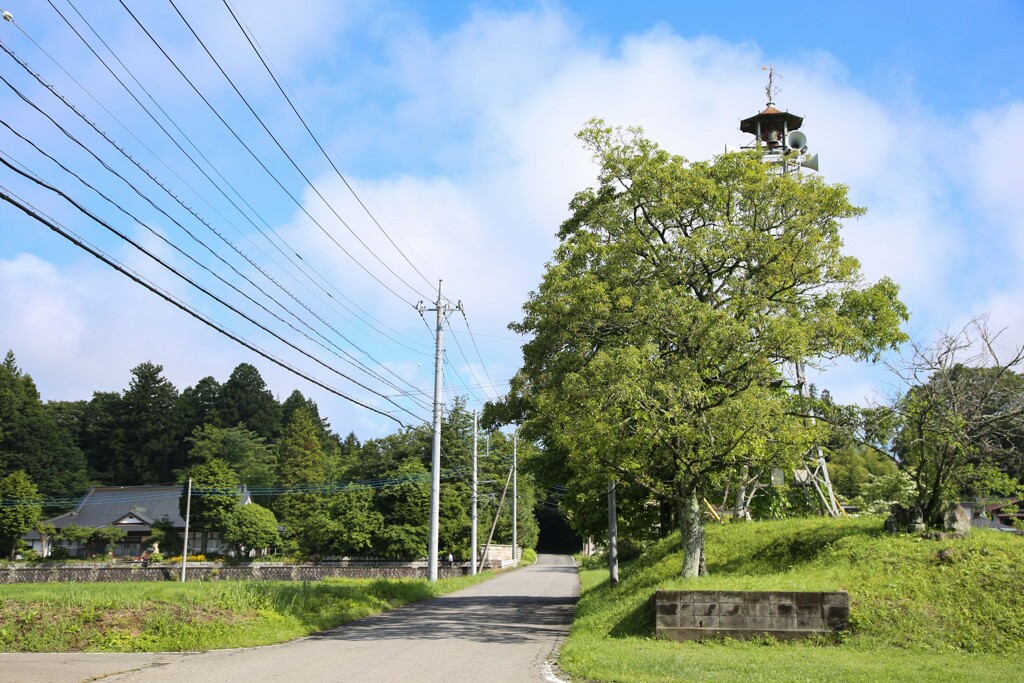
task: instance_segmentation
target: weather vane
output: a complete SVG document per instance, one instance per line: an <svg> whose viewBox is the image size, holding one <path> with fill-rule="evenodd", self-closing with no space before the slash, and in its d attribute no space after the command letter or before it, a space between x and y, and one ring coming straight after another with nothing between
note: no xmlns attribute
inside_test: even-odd
<svg viewBox="0 0 1024 683"><path fill-rule="evenodd" d="M775 97L779 94L781 90L774 82L776 77L772 64L767 66L762 66L762 70L768 71L768 83L765 89L766 95L767 95L768 105L774 104ZM781 74L776 78L781 79Z"/></svg>

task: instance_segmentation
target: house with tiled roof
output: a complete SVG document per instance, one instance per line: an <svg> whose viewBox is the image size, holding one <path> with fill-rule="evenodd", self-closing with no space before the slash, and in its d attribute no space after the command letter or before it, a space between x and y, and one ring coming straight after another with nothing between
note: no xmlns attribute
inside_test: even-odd
<svg viewBox="0 0 1024 683"><path fill-rule="evenodd" d="M109 486L92 488L73 510L49 519L44 523L52 524L58 532L71 525L88 528L115 527L125 532L125 538L113 549L116 557L138 557L147 546L154 526L164 521L182 536L185 530L185 521L179 512L179 501L183 491L180 486ZM98 546L61 543L71 556L82 557L105 551ZM42 554L46 549L39 534L34 531L24 537L34 551ZM189 552L196 552L201 545L201 533L189 531ZM207 552L219 552L221 548L218 534L210 534L207 540ZM251 497L245 487L239 487L240 504L251 503Z"/></svg>

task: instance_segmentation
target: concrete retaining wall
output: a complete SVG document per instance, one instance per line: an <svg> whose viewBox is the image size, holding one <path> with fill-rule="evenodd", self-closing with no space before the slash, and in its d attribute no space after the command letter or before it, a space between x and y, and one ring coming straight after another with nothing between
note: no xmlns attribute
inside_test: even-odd
<svg viewBox="0 0 1024 683"><path fill-rule="evenodd" d="M261 580L314 581L331 577L360 578L427 578L428 569L425 563L347 564L304 564L256 563L233 566L209 562L187 564L187 580ZM54 564L41 564L0 568L0 584L21 583L70 582L174 581L180 579L180 565L131 563L127 564L82 563ZM438 578L447 578L468 573L468 567L457 564L453 566L438 565Z"/></svg>
<svg viewBox="0 0 1024 683"><path fill-rule="evenodd" d="M849 619L849 597L847 592L705 591L656 590L655 599L656 636L661 639L682 640L697 640L715 636L742 639L765 635L770 635L778 639L796 639L819 633L828 633L847 628Z"/></svg>

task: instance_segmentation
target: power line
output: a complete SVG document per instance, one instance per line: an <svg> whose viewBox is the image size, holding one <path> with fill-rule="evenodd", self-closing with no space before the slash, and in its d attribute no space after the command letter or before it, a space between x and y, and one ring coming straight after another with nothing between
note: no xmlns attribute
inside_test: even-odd
<svg viewBox="0 0 1024 683"><path fill-rule="evenodd" d="M453 332L452 336L456 344L457 349L465 362L473 379L476 384L475 386L481 386L481 383L465 353L462 348L458 338L454 335L454 331L451 326L450 322L448 322L449 330ZM464 384L468 390L472 393L472 391L468 386ZM488 380L490 382L489 377Z"/></svg>
<svg viewBox="0 0 1024 683"><path fill-rule="evenodd" d="M64 104L69 108L200 222L274 284L331 330L390 374L394 376L418 393L423 393L357 345L279 283L248 256L167 188L153 174L130 155L53 87L33 71L0 41L0 47ZM220 260L245 279L264 295L299 322L347 356L350 360L342 359L395 389L399 388L367 367L346 351L336 345L240 272L194 235L178 221L155 203L132 183L108 165L86 146L4 78L0 76L3 81L24 101L45 117L67 137L88 153L109 171L124 182L137 194ZM67 171L73 173L33 143L11 129L17 135Z"/></svg>
<svg viewBox="0 0 1024 683"><path fill-rule="evenodd" d="M478 359L479 359L485 375L489 383L494 384L490 377L485 363L484 362L475 338L469 325L468 318L463 310L462 312L464 321L477 354ZM456 336L453 330L453 336Z"/></svg>
<svg viewBox="0 0 1024 683"><path fill-rule="evenodd" d="M233 268L233 266L231 266L212 250L194 235L178 221L155 203L132 183L105 162L89 148L80 141L66 129L58 123L57 123L55 119L43 110L14 86L0 73L0 81L2 81L20 98L45 117L67 137L75 143L91 156L107 170L120 179L127 185L137 194L151 205L155 209L165 216L190 236L209 250L209 251L226 264ZM12 128L5 123L4 125L16 135L27 142L38 151L51 160L67 172L74 176L85 185L96 192L107 201L118 207L121 211L135 220L141 225L152 231L152 229L147 226L133 215L127 212L118 204L102 193L101 193L89 184L84 181L81 177L71 171L53 157L42 150L36 145L23 136L18 133ZM352 363L374 378L384 382L386 384L397 391L398 387L377 374L355 359L349 354L335 345L335 348L337 348L353 359L350 361L345 361ZM259 291L276 303L284 310L289 312L297 320L325 340L327 339L321 335L313 328L299 318L293 313L283 306L272 297L271 297L263 290L256 285L247 277L239 273L244 278L252 284ZM222 236L207 223L197 216L202 223L233 248L248 261L255 266L255 264L248 257ZM255 303L272 315L286 324L287 324L298 332L302 333L291 325L291 324L284 321L278 316L272 313L265 307L259 304L246 295L235 288L238 291ZM378 364L383 368L400 379L416 391L420 391L415 387L414 387L399 376L391 371L382 364L378 362ZM301 302L302 301L295 300L302 305L322 322L329 327L333 328L328 324L318 315ZM148 174L148 171L135 162L127 153L126 156L142 170ZM105 138L120 151L124 153L118 145L104 135ZM95 125L85 117L75 110L84 120L95 128ZM352 343L347 337L335 329L337 334L350 343ZM347 379L363 387L360 383L342 374ZM368 389L379 396L384 397L386 396L382 393L373 391L372 389ZM372 356L360 349L359 350L373 360ZM215 274L215 277L217 277L230 286L234 288L234 287ZM6 46L0 43L0 47L7 50ZM196 263L212 273L209 269L196 262ZM189 258L195 261L190 255L184 254ZM425 407L422 403L417 401L420 405L420 407ZM246 317L255 324L258 324L250 318ZM54 91L57 96L62 97L55 91ZM319 343L311 339L309 340L315 343ZM177 246L173 247L181 251ZM159 182L155 178L154 179L158 184ZM394 403L389 399L388 399L390 403ZM308 335L303 334L309 339ZM358 347L354 344L353 345L358 349ZM234 270L237 274L237 269ZM332 369L333 372L338 372ZM168 244L172 244L169 241ZM346 360L343 357L342 360ZM68 103L73 108L73 106ZM407 392L402 392L407 394ZM151 173L150 176L152 178ZM288 293L286 289L286 293Z"/></svg>
<svg viewBox="0 0 1024 683"><path fill-rule="evenodd" d="M403 422L389 413L348 395L294 367L220 325L126 267L115 259L85 241L40 212L35 207L14 195L6 187L0 186L0 198L11 204L31 218L42 224L109 266L221 334L288 371L347 401L383 416L405 427Z"/></svg>
<svg viewBox="0 0 1024 683"><path fill-rule="evenodd" d="M379 392L341 372L286 339L182 273L88 210L64 192L35 176L17 168L5 159L0 150L0 163L22 176L53 193L57 194L79 211L141 252L170 272L212 299L294 350L330 371L371 393L383 398L400 410L415 418L420 418Z"/></svg>
<svg viewBox="0 0 1024 683"><path fill-rule="evenodd" d="M326 495L355 490L368 489L380 490L429 481L430 473L421 472L391 477L339 482L329 482L291 486L261 487L245 487L245 492L253 496L266 497L289 495ZM28 507L37 505L48 508L59 507L77 507L87 502L92 492L81 496L39 497L34 500L14 499L0 499L0 508ZM148 502L167 497L165 492L140 492L119 496L117 502L127 504ZM219 497L227 495L239 495L243 492L236 488L225 489L215 488L193 488L191 493L192 497ZM465 478L471 469L464 466L441 470L441 478L448 481ZM165 485L161 488L175 488L175 485ZM98 486L99 489L111 487Z"/></svg>
<svg viewBox="0 0 1024 683"><path fill-rule="evenodd" d="M302 267L298 264L244 211L236 203L178 141L149 109L138 98L103 58L54 4L52 0L48 0L49 4L79 39L100 62L118 83L160 129L164 134L193 165L252 226L300 272L306 274ZM216 174L253 214L259 217L259 213L223 175L184 131L180 127L145 87L139 81L90 23L77 9L72 2L68 0L69 5L142 91L186 141ZM267 222L261 219L268 230L284 244L288 246L273 230ZM295 257L301 259L298 254L289 246ZM223 217L211 203L206 203ZM334 299L330 293L323 290L328 297ZM27 64L22 63L23 68L28 69ZM189 186L200 198L201 195Z"/></svg>
<svg viewBox="0 0 1024 683"><path fill-rule="evenodd" d="M339 347L335 347L350 358L344 357L328 348L322 343L315 340L307 334L290 323L244 292L178 246L112 199L89 183L83 178L19 133L4 121L0 120L0 125L6 128L19 138L24 141L50 160L63 170L93 191L123 214L130 218L173 249L210 274L218 280L285 325L289 326L293 331L297 332L341 360L350 364L397 391L398 387L370 369ZM264 291L238 270L200 240L190 231L168 215L168 217L194 240L207 249L213 256L221 261L262 293L280 306L283 310L287 310L279 302ZM39 184L60 194L70 201L68 197L54 188L35 180ZM363 386L380 397L386 398L386 396ZM416 401L421 408L427 407L424 402ZM312 327L306 325L308 329L318 334ZM296 317L299 322L305 324L302 320ZM409 395L404 392L400 395ZM326 338L320 335L327 342ZM347 379L354 381L343 375ZM161 210L161 213L167 214ZM229 306L233 310L237 310ZM248 319L252 320L243 314Z"/></svg>
<svg viewBox="0 0 1024 683"><path fill-rule="evenodd" d="M252 226L292 265L331 300L340 304L343 308L383 337L408 350L418 353L425 353L407 346L387 333L377 328L373 322L400 337L404 336L376 319L333 285L314 267L310 265L282 238L273 229L265 220L261 220L271 234L297 258L297 262L276 243L221 187L138 98L103 58L54 4L52 0L48 0L49 4L78 38L106 69L117 82L158 127L161 131L207 180L235 209ZM144 86L138 80L96 30L69 0L68 4L142 91L172 125L211 168L214 173L221 179L253 214L259 217L259 213L219 171ZM170 196L222 239L225 239L206 221L200 217L178 197L111 139L44 80L8 48L0 43L4 50L24 69L87 123L127 158L144 172ZM243 238L249 241L265 256L287 273L286 269L260 248L248 236L243 234L214 206L205 200L191 185L182 179L182 182L238 232ZM298 299L248 257L238 252L265 276L302 306L315 315L312 310ZM323 286L328 286L353 307L349 308ZM62 71L67 72L48 52L43 51ZM19 24L18 29L37 46L39 46ZM320 281L314 280L307 270L315 274ZM340 332L328 325L336 333L345 338ZM355 309L367 317L362 317L351 308ZM89 92L79 84L86 93L95 100ZM234 249L238 251L237 247L225 240ZM306 288L312 294L319 299L316 293ZM317 315L318 319L327 326L325 321ZM168 167L174 175L181 179L173 170Z"/></svg>
<svg viewBox="0 0 1024 683"><path fill-rule="evenodd" d="M249 146L184 72L158 41L123 1L119 0L120 4L161 53L239 143L302 212L354 263L375 281L400 300L412 306L413 304L400 295L351 254L305 207ZM341 217L302 171L237 88L234 83L199 38L193 31L196 38L215 64L267 133L296 170L338 219L379 262L401 282L418 295L423 296L418 291L390 269L358 236ZM191 32L191 27L185 22Z"/></svg>
<svg viewBox="0 0 1024 683"><path fill-rule="evenodd" d="M204 268L205 270L225 284L231 287L237 292L248 299L248 300L257 305L264 309L263 310L272 315L280 321L283 322L288 325L294 330L298 331L294 326L287 322L282 319L281 317L274 314L271 311L261 304L257 302L251 297L232 285L221 277L208 268L207 268L200 263L194 258L186 252L179 247L178 247L174 245L168 240L158 233L154 232L154 234L158 235L159 237L179 251L181 253L191 260L199 266ZM160 43L156 42L152 35L147 31L146 30L144 26L143 27L136 16L129 11L126 5L125 8L133 18L147 34L150 38L164 54L171 62L173 66L177 69L182 76L192 87L197 93L211 109L221 120L229 129L230 130L231 128L227 123L212 106L202 95L195 86L174 62L170 58L167 54L159 44ZM135 218L133 215L127 212L119 205L108 197L102 193L101 193L94 187L83 181L81 177L73 172L67 167L59 163L54 157L47 155L46 156L56 163L66 172L70 173L70 174L75 176L80 182L82 182L88 187L92 190L96 192L102 197L104 198L104 200L116 206L124 213L125 213L133 218ZM205 245L202 241L195 237L190 231L175 220L168 214L157 206L147 197L136 189L140 196L147 200L147 201L157 209L166 215L187 233L188 235L201 244L209 251L209 247ZM218 298L214 296L208 291L204 289L198 285L187 278L186 278L179 273L175 273L180 277L181 277L186 280L191 284L195 286L205 293L213 298L223 305L224 305L234 312L244 316L244 314L236 308L233 307L229 304L221 299ZM250 280L250 279L246 277L236 269L229 263L228 263L222 259L221 259L224 263L233 269L238 274L244 278L248 282L253 286L260 292L267 297L276 304L283 309L284 309L280 302L279 302L275 299L269 295L257 285ZM271 334L274 334L270 329L260 324L251 318L247 317L245 318L257 326L258 326L265 331ZM173 197L177 198L164 186L150 173L147 172L147 175L156 182L166 191ZM85 213L95 220L96 220L102 224L103 224L101 220L100 222L97 217L91 214L90 214L86 211L79 205L75 204L76 208ZM98 157L94 155L93 155L99 163L109 170L113 172L113 169ZM376 392L368 387L364 385L359 385L361 386L365 389L379 396L384 397L384 395L379 393L380 392ZM392 387L398 389L395 385L388 382L378 375L375 374L375 379L379 379L384 382L390 384ZM119 148L113 141L108 139L111 144L118 148L126 157L130 158L130 156L125 153L123 149ZM204 221L196 214L195 213L190 211L195 217L206 225L212 230L214 229L210 226ZM148 227L150 226L146 226L144 222L136 218L137 222L144 227L152 231L152 229ZM305 354L308 356L312 359L326 367L329 367L327 366L317 359L316 359L308 354ZM169 137L173 142L173 136L171 136L167 130L161 126L161 128ZM261 121L260 120L261 126L262 124L267 131L267 133L273 137L272 133L267 129L265 124ZM123 82L118 79L119 83L121 83L122 87L125 87L131 95L131 92ZM413 388L415 393L421 393L418 389L410 384L408 385L412 388ZM245 100L244 96L242 96L241 92L237 91L237 88L235 88L238 93L238 95L242 98L244 102ZM249 107L252 112L258 119L259 117L254 110L253 111L251 105L250 107ZM279 147L281 147L281 151L287 155L287 151L283 149L283 145L282 147L278 142ZM209 55L215 62L216 64L216 60L215 57L214 59L212 54L210 54L208 48L207 51ZM59 193L53 186L50 186L47 188L52 190L50 191L56 191ZM298 351L305 353L300 349L299 348L294 346L295 345L290 345ZM356 381L342 374L341 376L342 376L351 381L355 382ZM207 179L210 180L216 187L216 183L207 175ZM240 214L247 217L247 214L239 209ZM63 193L60 193L63 196L70 201L71 201L69 197ZM42 152L42 150L37 146L33 145L36 149L37 151ZM183 131L181 131L180 127L174 126L184 135ZM74 137L69 135L66 130L63 132L73 139L73 138ZM289 156L289 161L291 161L295 166L295 162ZM239 137L239 142L245 146L244 141L242 141ZM277 338L286 343L288 343L280 337L278 336ZM223 69L221 69L222 72L226 78L228 78L226 73L223 72ZM157 123L159 123L154 116L153 118L151 113L150 115ZM303 323L302 324L306 325L306 323L300 319L296 319ZM19 135L22 139L27 141L28 143L28 140L22 136ZM182 203L183 207L187 209L189 209L190 208L186 206ZM11 53L9 53L12 57L13 58L18 59ZM168 118L173 124L173 119L172 119L168 116ZM247 148L247 152L248 150L252 155L252 150ZM307 179L304 175L303 177L307 180L307 184L309 182L308 177ZM139 102L137 98L135 98L136 100L140 105L141 107L141 102ZM396 404L394 404L402 410L405 410L399 406ZM123 178L123 176L118 176L121 177L126 182L128 181ZM65 104L71 105L65 100ZM10 87L11 84L8 81L7 83ZM148 113L149 113L147 108L146 110L145 107L143 107L147 112ZM320 226L323 231L323 227L318 224L319 228ZM402 282L408 286L409 286L408 283L404 283L404 281ZM199 40L198 35L196 35L197 40ZM45 115L45 113L40 110L39 111ZM197 165L197 166L201 171L201 167ZM341 220L341 216L338 216L339 220ZM308 335L304 335L309 339L310 339ZM16 131L11 130L17 135ZM292 200L295 201L294 197L292 196ZM212 253L216 254L211 249L211 253ZM148 146L146 149L149 151L152 152L151 150L148 150ZM297 166L296 165L296 170L299 170ZM404 395L408 395L412 396L411 395L407 393ZM193 163L195 164L195 160L193 159ZM214 232L220 236L215 230ZM250 259L246 259L249 260L251 264L252 263ZM258 268L259 267L254 264L253 265ZM386 370L387 368L381 364ZM116 79L116 74L111 74L115 76ZM249 106L247 101L246 103L248 107ZM218 68L220 68L220 66L218 63ZM136 78L136 83L138 83L138 81ZM207 159L207 163L209 163L209 160ZM121 235L119 235L123 238L125 237ZM405 257L403 252L403 257L408 258L406 257ZM73 4L71 8L74 8ZM175 10L177 11L177 9L175 6ZM67 21L66 17L64 21ZM81 38L81 36L79 33L79 37ZM109 66L107 66L107 67L109 71ZM64 69L65 73L67 73L66 69L65 71ZM81 87L81 85L79 82L79 86ZM234 87L234 85L232 82L232 86ZM53 121L52 117L50 121ZM235 138L238 138L237 134ZM276 138L274 142L277 142ZM195 147L194 143L192 147ZM274 180L277 180L276 176ZM393 289L391 293L394 293ZM206 49L205 46L204 44L204 49ZM165 116L167 115L164 111ZM180 146L179 144L179 149L181 149ZM84 149L88 149L86 148L83 146ZM278 180L279 185L281 184ZM283 188L284 190L283 185L282 185L282 190ZM274 242L271 240L267 240L269 241ZM376 253L374 256L377 257ZM93 52L95 54L96 54L94 50ZM54 89L50 88L52 92L52 90ZM54 121L54 122L56 126L56 122ZM124 6L124 3L121 4ZM181 18L184 20L184 17ZM130 70L127 71L130 73ZM301 256L298 257L301 259ZM383 261L380 262L383 264ZM462 383L465 385L465 382ZM77 12L77 8L75 11ZM179 15L180 17L180 13L179 11ZM189 27L190 29L191 31L191 27ZM76 30L76 34L78 33ZM193 30L193 34L195 33ZM116 57L116 53L114 56ZM124 66L123 64L122 62L122 66ZM228 79L229 81L230 83L230 79ZM185 137L187 138L187 134ZM268 171L269 173L269 169L267 169ZM181 203L180 201L179 199L179 203ZM307 211L307 215L309 215L308 213ZM241 252L239 252L240 254L241 256ZM150 98L152 99L151 95ZM234 133L233 129L232 132ZM312 134L311 130L310 133ZM150 256L152 257L151 253ZM159 259L155 259L158 260L159 262ZM166 264L162 264L165 265L166 267ZM358 382L355 383L359 384ZM79 16L81 16L80 13ZM74 109L74 107L71 108ZM163 111L162 108L161 111ZM76 113L78 113L77 110ZM257 161L259 161L258 158ZM237 205L236 208L238 208ZM302 208L301 205L300 208ZM309 217L312 218L312 216ZM315 219L314 222L316 222ZM347 224L346 227L348 227ZM366 246L365 243L364 246ZM298 254L295 255L298 256ZM323 346L322 343L321 346ZM334 371L333 368L332 371ZM406 384L408 384L407 381ZM400 421L399 424L401 424ZM63 14L62 17L63 19ZM38 48L38 43L37 46ZM91 45L90 48L91 50ZM109 45L108 48L109 50ZM37 109L38 111L38 106ZM312 188L315 189L317 188ZM237 190L236 193L237 195ZM110 226L105 226L108 227ZM386 230L385 233L386 235ZM379 261L379 256L378 259ZM321 320L323 323L322 319ZM407 412L409 411L404 411Z"/></svg>
<svg viewBox="0 0 1024 683"><path fill-rule="evenodd" d="M240 21L234 10L227 0L222 1L242 33L281 93L288 103L292 110L325 158L367 215L408 264L428 285L432 286L432 282L424 275L395 242L366 205L346 178L337 167L305 120L284 88L261 54L249 33ZM182 19L188 26L188 22L171 0L172 6Z"/></svg>

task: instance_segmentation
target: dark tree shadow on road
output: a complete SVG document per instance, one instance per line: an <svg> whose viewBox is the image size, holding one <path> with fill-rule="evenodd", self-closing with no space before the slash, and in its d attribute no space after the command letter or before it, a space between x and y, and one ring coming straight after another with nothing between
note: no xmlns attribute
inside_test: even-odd
<svg viewBox="0 0 1024 683"><path fill-rule="evenodd" d="M313 640L426 640L459 639L474 642L512 644L555 637L565 632L574 617L576 597L543 597L512 595L476 595L462 596L455 594L405 606L350 623L309 637ZM566 571L566 568L533 567L532 572Z"/></svg>

